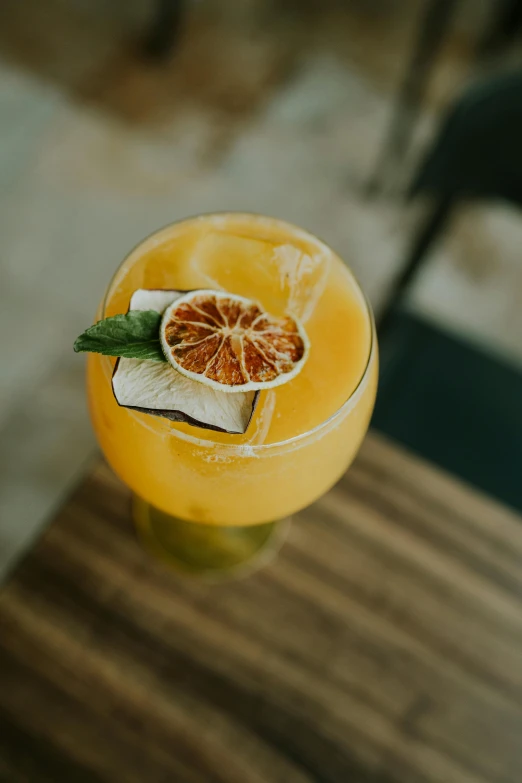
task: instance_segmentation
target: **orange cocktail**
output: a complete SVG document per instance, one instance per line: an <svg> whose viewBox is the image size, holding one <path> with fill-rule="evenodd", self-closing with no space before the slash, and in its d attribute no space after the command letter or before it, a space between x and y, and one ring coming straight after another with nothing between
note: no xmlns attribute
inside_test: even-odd
<svg viewBox="0 0 522 783"><path fill-rule="evenodd" d="M137 496L137 516L148 537L165 550L179 548L180 540L195 535L190 547L201 547L204 527L204 538L214 546L224 528L239 541L241 529L246 540L261 539L272 530L270 525L311 503L337 481L354 457L369 424L377 386L377 349L371 311L358 285L344 263L326 245L308 233L282 221L253 215L231 213L198 217L177 223L150 236L127 257L112 280L98 315L102 318L127 311L132 293L137 289L212 289L237 294L259 302L264 309L276 316L289 312L298 315L309 337L310 353L302 371L288 383L260 393L258 404L246 433L237 435L203 429L118 406L111 387L114 359L96 354L89 355L88 384L91 415L100 445L112 467ZM257 533L247 527L264 525Z"/></svg>

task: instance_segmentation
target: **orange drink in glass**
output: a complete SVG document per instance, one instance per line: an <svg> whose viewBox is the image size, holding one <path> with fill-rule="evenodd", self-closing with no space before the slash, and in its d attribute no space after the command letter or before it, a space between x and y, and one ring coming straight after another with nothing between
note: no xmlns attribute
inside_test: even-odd
<svg viewBox="0 0 522 783"><path fill-rule="evenodd" d="M205 215L175 223L147 238L123 261L109 286L97 316L101 319L127 311L132 293L138 289L221 290L254 300L273 316L295 313L305 328L311 346L301 373L287 383L261 392L253 415L245 434L230 434L201 428L119 406L110 385L116 359L95 353L88 356L88 391L90 412L98 440L109 464L134 493L135 521L147 547L188 572L214 574L244 567L272 549L282 528L281 521L316 500L340 478L352 461L368 428L376 394L378 363L375 330L370 307L350 270L328 246L307 232L282 221L250 214L225 213Z"/></svg>

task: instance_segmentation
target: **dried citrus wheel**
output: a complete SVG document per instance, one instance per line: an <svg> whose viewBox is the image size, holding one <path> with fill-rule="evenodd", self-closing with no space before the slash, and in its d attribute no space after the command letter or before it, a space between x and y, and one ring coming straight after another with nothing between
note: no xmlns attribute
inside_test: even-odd
<svg viewBox="0 0 522 783"><path fill-rule="evenodd" d="M289 381L299 373L307 357L309 345L307 336L301 324L291 316L276 318L264 312L258 304L241 296L215 291L197 290L189 293L177 300L165 311L160 330L161 343L166 356L173 367L185 376L221 391L238 392L271 388Z"/></svg>

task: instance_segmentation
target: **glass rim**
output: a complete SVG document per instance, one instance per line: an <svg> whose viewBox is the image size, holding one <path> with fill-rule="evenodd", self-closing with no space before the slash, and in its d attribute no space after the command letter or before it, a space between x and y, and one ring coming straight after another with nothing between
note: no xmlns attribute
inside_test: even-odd
<svg viewBox="0 0 522 783"><path fill-rule="evenodd" d="M363 302L370 329L370 338L367 359L360 378L355 387L348 397L331 415L315 426L304 432L287 439L266 444L227 444L204 439L173 428L170 434L193 444L222 452L246 456L254 456L259 452L263 453L269 450L293 445L325 430L335 421L340 414L346 414L355 406L367 383L373 366L377 347L376 325L372 308L368 298L353 271L338 253L320 238L303 228L283 219L269 216L261 213L230 210L200 213L175 220L153 231L133 246L120 263L111 278L103 297L101 317L105 317L110 292L121 270L134 253L149 241L177 225L214 217L255 218L277 224L290 229L296 234L319 243L329 252L337 256L350 276ZM129 409L129 414L138 412ZM107 356L102 358L110 360Z"/></svg>

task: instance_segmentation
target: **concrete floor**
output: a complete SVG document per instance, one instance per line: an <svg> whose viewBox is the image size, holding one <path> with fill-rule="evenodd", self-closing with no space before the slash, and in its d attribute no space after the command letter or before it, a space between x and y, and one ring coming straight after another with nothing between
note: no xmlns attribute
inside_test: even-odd
<svg viewBox="0 0 522 783"><path fill-rule="evenodd" d="M148 0L111 4L98 0L10 0L3 5L0 38L0 364L0 575L32 540L92 454L95 445L84 405L83 359L72 353L72 340L91 321L103 289L122 256L143 236L174 219L204 211L232 209L265 212L302 224L332 244L355 270L378 310L402 259L418 214L395 197L369 201L361 194L380 148L395 93L423 4L409 0L316 4L273 4L257 1L201 2L192 6L177 56L161 67L141 62L135 44L151 10ZM411 299L413 307L522 363L522 270L518 250L522 243L522 220L509 209L491 206L462 210L447 238L435 252ZM481 17L474 12L457 19L435 73L413 150L402 170L409 172L449 97L467 77L470 49Z"/></svg>

